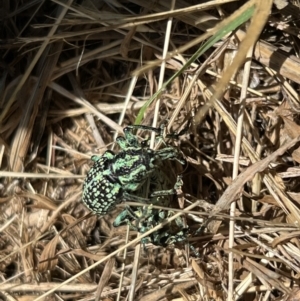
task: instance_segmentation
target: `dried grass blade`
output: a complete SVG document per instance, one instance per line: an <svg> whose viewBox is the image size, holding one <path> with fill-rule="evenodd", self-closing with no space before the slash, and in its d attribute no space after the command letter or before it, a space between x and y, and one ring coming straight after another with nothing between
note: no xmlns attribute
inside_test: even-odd
<svg viewBox="0 0 300 301"><path fill-rule="evenodd" d="M98 285L97 291L95 295L95 301L97 301L101 299L101 294L112 273L114 265L115 265L115 258L110 258L107 263L106 263L100 279Z"/></svg>
<svg viewBox="0 0 300 301"><path fill-rule="evenodd" d="M146 110L153 101L158 97L162 90L166 88L173 80L184 72L197 58L203 54L210 48L218 41L237 28L242 24L249 20L254 12L254 1L251 1L243 6L236 12L218 24L215 28L208 32L204 34L190 43L188 43L188 46L184 46L180 48L175 51L170 53L166 56L166 60L177 54L182 52L195 44L199 43L205 39L209 38L196 52L186 63L183 67L167 80L162 86L146 103L140 110L136 119L135 124L140 124L143 118L144 114ZM144 72L150 68L151 68L162 61L155 61L149 64L134 73L139 73Z"/></svg>
<svg viewBox="0 0 300 301"><path fill-rule="evenodd" d="M218 201L215 206L210 215L212 217L218 213L223 210L227 210L232 202L235 201L238 195L242 190L245 183L253 178L256 173L264 171L268 166L272 162L277 159L277 157L282 155L286 151L292 147L298 142L300 141L300 136L288 142L281 147L272 154L264 159L255 163L244 171L244 172L238 175L231 185L227 187L221 198ZM212 222L208 226L213 233L217 233L216 232L220 223L221 222Z"/></svg>
<svg viewBox="0 0 300 301"><path fill-rule="evenodd" d="M51 77L53 70L57 63L62 47L63 43L60 42L53 45L50 45L47 50L43 53L43 57L40 62L42 66L43 65L41 73L32 90L33 90L28 101L19 125L14 137L11 148L10 166L13 171L23 171L23 161L26 156L29 146L33 129L39 109L43 99L44 94ZM46 63L42 62L46 59Z"/></svg>
<svg viewBox="0 0 300 301"><path fill-rule="evenodd" d="M51 270L55 268L57 265L58 261L58 257L56 257L56 248L59 241L59 235L57 235L50 241L49 241L43 250L39 260L38 269L39 272L46 272L47 270Z"/></svg>
<svg viewBox="0 0 300 301"><path fill-rule="evenodd" d="M61 21L64 17L68 10L68 8L67 8L60 10L57 22L57 23L53 25L51 29L48 34L46 39L41 46L38 51L25 73L22 77L16 88L13 92L4 109L1 115L0 116L0 125L10 108L12 104L15 100L18 94L25 83L28 80L29 76L36 64L39 59L44 52L49 42L49 38L54 35ZM69 0L65 5L70 6L73 1L74 0Z"/></svg>
<svg viewBox="0 0 300 301"><path fill-rule="evenodd" d="M251 22L247 32L246 36L240 44L238 51L231 64L225 71L217 84L214 92L208 103L198 112L195 118L196 122L200 123L208 111L210 106L214 101L215 99L219 99L223 96L224 91L230 80L244 62L247 54L250 48L253 47L257 40L267 21L271 8L273 0L258 1L260 0L252 0L245 4L245 7L249 5L251 8L255 8ZM240 9L240 10L242 14L242 10Z"/></svg>

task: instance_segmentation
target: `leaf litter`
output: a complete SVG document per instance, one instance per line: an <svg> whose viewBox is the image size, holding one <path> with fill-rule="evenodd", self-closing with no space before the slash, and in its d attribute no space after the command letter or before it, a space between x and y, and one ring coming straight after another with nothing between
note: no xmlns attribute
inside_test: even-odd
<svg viewBox="0 0 300 301"><path fill-rule="evenodd" d="M179 298L187 300L297 300L300 253L299 248L299 118L299 83L300 61L297 56L299 44L299 2L290 0L268 1L249 0L244 6L234 1L214 1L193 5L193 1L176 1L175 5L139 0L115 2L84 1L79 4L73 1L59 2L32 1L26 4L17 1L4 1L1 33L0 164L0 267L1 271L0 294L2 298L20 300L64 299L75 300L175 300ZM124 205L103 217L91 215L81 201L82 182L91 165L90 156L115 147L113 138L121 134L123 126L140 122L150 126L154 119L158 125L168 120L168 131L180 131L189 120L189 130L179 140L171 142L179 148L188 163L183 173L182 194L172 200L171 208L174 214L183 216L190 229L189 242L198 253L193 252L183 243L164 248L148 244L138 249L140 239L135 231L127 231L125 226L114 228L111 224ZM250 68L243 64L252 47ZM181 171L173 164L171 178ZM242 79L249 72L249 85ZM159 72L164 67L163 85ZM235 150L240 147L240 154L236 159ZM171 31L165 30L171 21ZM240 96L244 88L245 98ZM239 172L233 176L233 168Z"/></svg>

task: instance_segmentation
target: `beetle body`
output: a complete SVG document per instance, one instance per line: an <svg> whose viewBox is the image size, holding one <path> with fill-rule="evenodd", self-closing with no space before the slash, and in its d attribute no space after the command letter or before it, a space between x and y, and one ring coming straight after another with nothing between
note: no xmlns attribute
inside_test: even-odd
<svg viewBox="0 0 300 301"><path fill-rule="evenodd" d="M136 136L132 134L132 129L136 128L140 128L157 132L162 130L144 126L131 126L124 129L125 137L118 137L116 140L121 150L116 154L111 151L107 151L101 156L93 156L94 165L88 173L83 185L83 201L88 208L93 212L99 215L104 215L113 209L116 205L125 200L141 201L145 201L145 199L135 194L145 182L148 179L154 174L161 165L164 160L176 160L184 165L184 161L178 158L179 156L178 150L171 146L167 146L158 150L153 150L140 144Z"/></svg>

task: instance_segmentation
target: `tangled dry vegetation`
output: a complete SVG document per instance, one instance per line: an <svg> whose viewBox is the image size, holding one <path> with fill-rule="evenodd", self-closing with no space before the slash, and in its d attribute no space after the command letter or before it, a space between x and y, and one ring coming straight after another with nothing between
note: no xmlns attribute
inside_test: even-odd
<svg viewBox="0 0 300 301"><path fill-rule="evenodd" d="M299 123L300 102L299 17L299 0L276 0L269 11L270 1L202 1L182 0L174 1L71 1L39 1L2 0L1 16L0 181L0 300L291 300L299 300L300 253L299 249L300 191L298 180L300 174ZM168 121L169 131L178 131L189 121L189 130L177 141L169 141L181 151L188 163L183 171L173 164L168 173L171 177L181 172L183 176L183 193L172 200L173 211L182 215L190 229L188 240L198 254L190 251L186 242L164 248L148 244L141 248L135 231L127 232L127 226L114 228L111 223L124 204L105 216L92 215L81 201L82 182L91 165L90 156L115 147L114 138L122 133L123 126L137 122L140 110L145 104L146 108L141 124L152 125ZM227 28L226 18L236 14L231 22L247 14L240 10L243 3L259 8L239 28L232 27L230 35L220 37L198 57L187 63L218 26ZM150 104L146 103L162 86L161 94ZM164 48L174 53L164 63ZM248 44L240 45L242 39L249 39ZM250 50L259 34L259 42ZM207 34L202 41L197 38ZM242 56L247 54L247 64Z"/></svg>

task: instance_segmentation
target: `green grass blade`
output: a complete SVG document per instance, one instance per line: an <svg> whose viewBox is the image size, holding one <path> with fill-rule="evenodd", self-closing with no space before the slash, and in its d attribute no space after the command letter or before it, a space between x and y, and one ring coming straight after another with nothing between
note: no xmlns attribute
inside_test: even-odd
<svg viewBox="0 0 300 301"><path fill-rule="evenodd" d="M242 24L249 20L253 14L255 9L255 5L252 5L244 11L236 18L231 22L222 27L202 45L190 58L182 68L178 71L164 83L160 89L148 100L140 110L135 121L135 124L140 124L143 118L144 114L146 110L149 106L159 95L162 91L164 89L177 77L183 73L190 65L211 47L225 36L232 31L236 29ZM222 23L226 21L225 19Z"/></svg>

